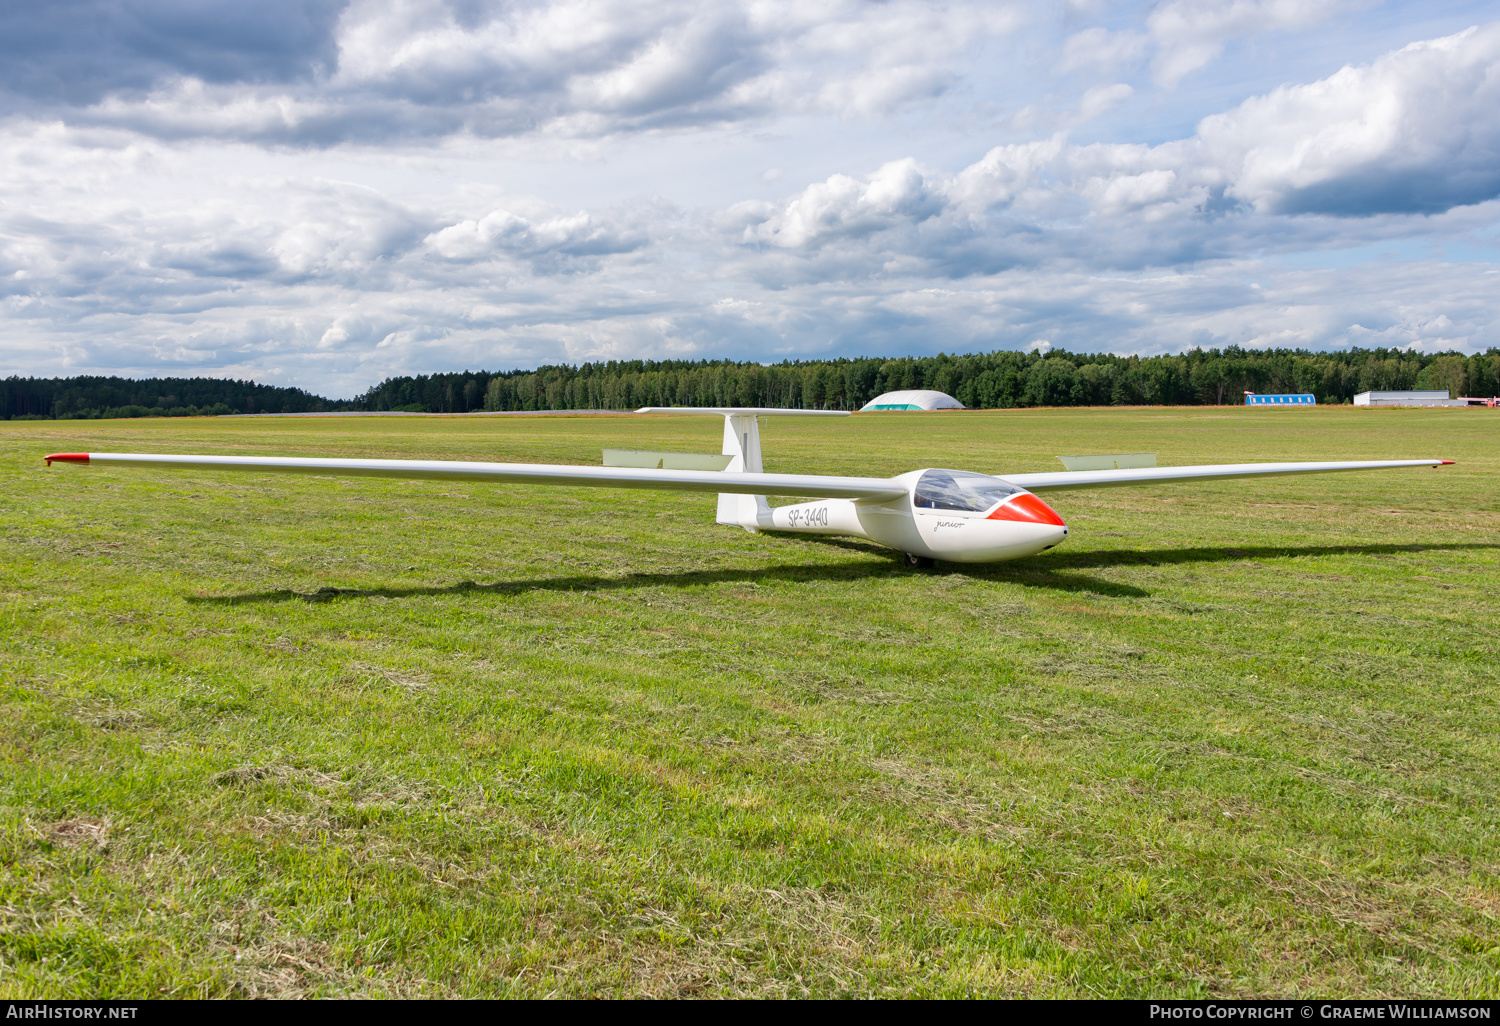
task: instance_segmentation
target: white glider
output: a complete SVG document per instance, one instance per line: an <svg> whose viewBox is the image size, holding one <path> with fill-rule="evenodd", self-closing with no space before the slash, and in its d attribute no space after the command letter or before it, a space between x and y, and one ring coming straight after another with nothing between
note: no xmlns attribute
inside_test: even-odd
<svg viewBox="0 0 1500 1026"><path fill-rule="evenodd" d="M773 416L849 416L845 412L752 408L645 408L638 413L723 416L725 422L722 455L730 458L724 470L665 469L666 453L657 468L405 460L100 453L59 453L46 456L47 463L157 467L477 481L514 484L665 489L718 492L717 522L750 530L856 536L905 553L908 566L926 566L933 560L981 563L1021 558L1053 547L1069 534L1064 520L1034 492L1041 491L1252 477L1447 465L1454 461L1433 459L1342 462L1263 463L994 475L932 467L889 478L764 473L762 462L758 418ZM767 495L818 497L813 501L771 508Z"/></svg>

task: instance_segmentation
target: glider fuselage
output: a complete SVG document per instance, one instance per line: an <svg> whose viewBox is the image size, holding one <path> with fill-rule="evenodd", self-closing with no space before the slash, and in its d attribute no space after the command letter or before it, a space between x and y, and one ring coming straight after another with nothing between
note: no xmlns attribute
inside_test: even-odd
<svg viewBox="0 0 1500 1026"><path fill-rule="evenodd" d="M906 496L882 502L841 499L824 499L759 510L754 522L740 524L750 530L859 537L916 556L952 562L997 562L1031 555L1057 545L1069 532L1062 518L1040 499L1026 490L1010 488L997 478L933 469L903 474L893 479L909 486ZM966 495L924 493L922 485L934 477L978 481L1002 494L978 494L977 501L965 502Z"/></svg>

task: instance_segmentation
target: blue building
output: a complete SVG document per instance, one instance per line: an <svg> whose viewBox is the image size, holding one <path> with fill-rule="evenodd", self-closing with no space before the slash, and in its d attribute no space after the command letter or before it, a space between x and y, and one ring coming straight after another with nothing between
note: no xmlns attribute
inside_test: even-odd
<svg viewBox="0 0 1500 1026"><path fill-rule="evenodd" d="M1314 394L1259 394L1246 392L1245 405L1249 406L1258 405L1316 405L1316 400Z"/></svg>

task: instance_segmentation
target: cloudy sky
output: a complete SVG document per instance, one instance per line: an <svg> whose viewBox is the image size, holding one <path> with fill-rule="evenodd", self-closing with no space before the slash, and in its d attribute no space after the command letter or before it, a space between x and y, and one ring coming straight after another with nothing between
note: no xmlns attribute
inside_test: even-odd
<svg viewBox="0 0 1500 1026"><path fill-rule="evenodd" d="M1043 3L822 0L347 0L59 0L0 6L0 374L233 375L348 397L389 374L634 357L800 358L1061 347L1077 351L1164 352L1191 346L1399 346L1480 351L1500 343L1500 6L1492 2L1340 0L1071 0Z"/></svg>

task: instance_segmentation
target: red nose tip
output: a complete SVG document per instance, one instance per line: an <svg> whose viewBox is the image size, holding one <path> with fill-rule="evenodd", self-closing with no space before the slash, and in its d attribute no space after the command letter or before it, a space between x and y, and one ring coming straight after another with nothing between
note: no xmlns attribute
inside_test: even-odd
<svg viewBox="0 0 1500 1026"><path fill-rule="evenodd" d="M48 466L54 461L88 464L90 460L90 456L86 453L56 453L44 457Z"/></svg>
<svg viewBox="0 0 1500 1026"><path fill-rule="evenodd" d="M1062 518L1049 506L1033 494L1023 492L1012 497L992 513L987 519L1037 523L1058 526L1066 526Z"/></svg>

